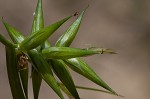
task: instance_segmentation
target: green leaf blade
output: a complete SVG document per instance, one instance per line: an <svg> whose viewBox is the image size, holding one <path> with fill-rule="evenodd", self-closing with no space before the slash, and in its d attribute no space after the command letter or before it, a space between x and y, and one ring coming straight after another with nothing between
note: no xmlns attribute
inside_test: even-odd
<svg viewBox="0 0 150 99"><path fill-rule="evenodd" d="M34 68L38 73L38 75L39 73L42 77L47 83L50 87L53 87L51 88L55 90L54 91L58 94L58 96L62 98L60 99L64 99L60 90L60 89L56 83L55 79L53 78L55 77L52 77L51 71L47 71L49 69L49 65L47 65L47 62L45 66L45 61L46 63L45 59L40 55L39 56L39 51L38 53L36 49L35 49L33 50L28 51L28 55L29 55L31 61L33 62ZM22 37L20 40L18 36L15 36L17 35L15 34L20 35L22 34L16 30L14 31L10 31L11 34L12 32L12 36L10 37L15 38L16 42L19 42L20 44L22 38L23 39L25 38L22 36L20 37ZM46 75L43 69L43 66L45 68L47 73L49 75ZM14 29L12 26L10 27ZM54 83L51 82L55 81L54 82ZM35 84L36 88L38 85L36 86ZM36 60L39 59L38 61Z"/></svg>
<svg viewBox="0 0 150 99"><path fill-rule="evenodd" d="M44 22L43 11L42 4L42 0L38 0L35 12L34 13L34 19L32 25L32 29L31 34L37 33L37 31L44 28ZM33 68L33 65L32 68L32 83L33 89L34 99L38 99L40 89L42 81L42 78L40 74ZM41 49L40 46L36 49L40 48L38 49Z"/></svg>
<svg viewBox="0 0 150 99"><path fill-rule="evenodd" d="M111 92L99 89L95 88L88 87L80 86L76 85L76 88L84 90L95 91L105 93L118 96L120 97L124 97L124 96L116 94L114 94Z"/></svg>
<svg viewBox="0 0 150 99"><path fill-rule="evenodd" d="M40 74L39 75L39 71L38 73L33 67L32 70L32 83L33 89L34 99L38 99L40 89L42 81L42 78Z"/></svg>
<svg viewBox="0 0 150 99"><path fill-rule="evenodd" d="M55 45L56 46L66 47L70 46L76 35L79 29L82 19L86 9L80 14L80 15L77 19L65 32L58 40Z"/></svg>
<svg viewBox="0 0 150 99"><path fill-rule="evenodd" d="M6 56L7 70L9 82L10 85L13 98L14 99L26 99L23 92L21 85L20 78L19 77L18 70L17 65L18 67L17 61L15 49L12 47L6 47Z"/></svg>
<svg viewBox="0 0 150 99"><path fill-rule="evenodd" d="M22 34L9 24L3 20L3 23L10 37L14 43L20 43L24 40L24 36Z"/></svg>
<svg viewBox="0 0 150 99"><path fill-rule="evenodd" d="M55 79L53 75L50 67L48 63L47 62L40 53L36 50L30 50L32 51L28 51L28 53L29 55L35 70L40 74L41 74L41 75L43 79L44 81L45 79L45 81L56 93L61 99L65 99L64 98L61 92L56 80Z"/></svg>
<svg viewBox="0 0 150 99"><path fill-rule="evenodd" d="M113 94L112 93L108 91L95 88L87 87L76 85L75 85L77 89L85 90L94 91L100 92L108 94L115 95ZM58 83L60 87L63 91L69 98L74 99L74 98L70 92L68 90L63 83ZM117 96L122 97L123 97L125 96L119 95Z"/></svg>
<svg viewBox="0 0 150 99"><path fill-rule="evenodd" d="M20 35L22 34L14 28L3 20L3 23L10 37L13 41L15 43L19 43L23 41L24 40L24 36ZM26 98L28 98L28 68L24 69L19 71L19 72L21 80L25 95L26 95Z"/></svg>
<svg viewBox="0 0 150 99"><path fill-rule="evenodd" d="M73 80L67 67L65 63L61 60L52 60L51 63L52 63L52 67L54 71L57 76L66 87L69 91L75 98L76 99L80 99L80 98L74 84Z"/></svg>
<svg viewBox="0 0 150 99"><path fill-rule="evenodd" d="M65 59L77 57L85 56L89 55L98 54L97 52L88 50L80 49L76 48L64 47L49 47L51 48L43 49L42 51L42 55L48 59Z"/></svg>
<svg viewBox="0 0 150 99"><path fill-rule="evenodd" d="M69 91L64 84L60 83L58 83L58 84L63 92L70 98L68 99L76 99L74 97Z"/></svg>
<svg viewBox="0 0 150 99"><path fill-rule="evenodd" d="M43 28L44 28L44 20L43 13L42 4L42 0L38 0L35 12L34 13L34 19L32 25L32 32L30 33L35 33L39 30Z"/></svg>
<svg viewBox="0 0 150 99"><path fill-rule="evenodd" d="M8 40L3 36L0 34L0 42L6 46L9 47L17 47L15 45Z"/></svg>
<svg viewBox="0 0 150 99"><path fill-rule="evenodd" d="M82 75L93 82L106 89L114 94L118 95L117 94L117 93L106 84L94 71L95 70L92 70L88 64L87 64L82 60L78 58L73 58L71 59L65 60L66 64L68 64L69 67L76 72Z"/></svg>
<svg viewBox="0 0 150 99"><path fill-rule="evenodd" d="M46 41L50 35L52 35L62 24L68 20L71 16L65 18L64 19L57 22L51 25L46 27L46 28L41 29L38 31L32 34L28 37L22 42L19 44L21 52L22 51L27 51L37 47L38 46Z"/></svg>

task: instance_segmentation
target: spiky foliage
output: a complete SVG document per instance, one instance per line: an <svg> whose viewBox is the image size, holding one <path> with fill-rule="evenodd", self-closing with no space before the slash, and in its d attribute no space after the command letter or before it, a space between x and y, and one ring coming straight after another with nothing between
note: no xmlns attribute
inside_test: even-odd
<svg viewBox="0 0 150 99"><path fill-rule="evenodd" d="M9 35L13 42L10 42L10 41L6 39L0 34L0 42L4 44L6 49L6 55L7 71L13 99L28 99L28 64L29 62L32 66L32 81L33 87L34 99L38 99L38 98L41 82L43 80L52 88L61 99L65 99L64 98L61 91L62 90L67 94L69 98L80 99L80 97L76 89L77 88L89 90L93 90L108 93L110 93L114 95L118 94L108 86L94 71L86 62L79 58L80 57L92 55L97 54L103 54L107 53L111 54L114 53L111 49L101 48L97 48L95 47L83 49L77 48L73 48L69 47L74 39L78 31L86 9L82 11L78 17L69 27L62 35L57 41L55 44L55 46L51 46L49 42L47 40L57 29L69 19L72 17L72 16L69 16L63 19L48 26L44 27L44 23L42 7L42 0L38 0L36 9L35 11L31 34L27 37L23 36L23 34L17 30L5 21L2 18L2 21L7 30ZM90 80L100 86L107 90L107 91L84 87L75 85L72 77L68 69L68 67L72 69L74 71ZM61 81L57 81L54 76L55 74L60 80ZM76 12L73 16L77 16Z"/></svg>

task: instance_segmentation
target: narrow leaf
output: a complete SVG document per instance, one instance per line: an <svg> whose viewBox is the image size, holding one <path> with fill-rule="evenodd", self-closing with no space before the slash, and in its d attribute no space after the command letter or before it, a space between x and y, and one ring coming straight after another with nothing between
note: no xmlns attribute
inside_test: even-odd
<svg viewBox="0 0 150 99"><path fill-rule="evenodd" d="M70 45L74 39L79 29L82 19L86 9L88 8L86 8L80 15L77 19L64 33L58 40L55 45L56 46L66 47L70 46Z"/></svg>
<svg viewBox="0 0 150 99"><path fill-rule="evenodd" d="M35 50L32 50L28 51L28 53L29 55L35 70L39 72L37 73L40 73L43 79L44 81L45 79L45 81L57 94L61 99L65 99L64 98L57 83L57 82L54 77L51 70L49 65L45 59L43 57L38 51L34 49Z"/></svg>
<svg viewBox="0 0 150 99"><path fill-rule="evenodd" d="M22 42L19 44L20 48L21 51L25 51L30 50L37 47L38 46L48 39L50 35L52 35L62 24L68 20L71 16L65 18L64 19L53 24L43 29L41 29L38 31L32 34L28 37Z"/></svg>
<svg viewBox="0 0 150 99"><path fill-rule="evenodd" d="M34 13L34 19L32 25L32 33L31 31L32 34L37 32L39 30L44 28L44 22L43 13L42 4L42 0L38 0L35 12ZM40 88L42 82L42 78L40 74L33 68L33 65L32 68L32 81L33 89L34 99L38 99ZM40 49L41 49L41 47L40 45L37 49L37 50Z"/></svg>
<svg viewBox="0 0 150 99"><path fill-rule="evenodd" d="M13 98L14 99L26 99L23 92L21 85L20 78L19 77L17 65L18 65L17 62L16 53L14 48L12 47L6 47L6 59L7 67L7 71L9 82L10 85Z"/></svg>
<svg viewBox="0 0 150 99"><path fill-rule="evenodd" d="M117 93L108 86L96 73L92 70L88 64L87 64L82 60L78 58L74 58L66 60L65 61L71 69L87 78L97 84L111 92L112 92L112 93L117 95Z"/></svg>
<svg viewBox="0 0 150 99"><path fill-rule="evenodd" d="M111 93L111 92L99 89L95 88L87 87L81 86L77 86L76 84L76 88L84 90L87 90L100 92L106 93L114 95L116 95L116 94ZM121 96L120 94L119 96ZM117 95L117 96L118 96L119 95Z"/></svg>
<svg viewBox="0 0 150 99"><path fill-rule="evenodd" d="M3 36L0 34L0 42L4 44L5 46L10 47L16 47L14 44L9 41Z"/></svg>
<svg viewBox="0 0 150 99"><path fill-rule="evenodd" d="M9 35L13 41L15 43L19 43L23 41L24 39L24 38L19 31L18 31L10 25L3 20L3 23ZM24 69L19 71L19 72L21 80L25 94L28 99L28 68ZM18 58L20 61L21 63L22 59L21 61L22 54L16 56L20 56ZM25 67L27 67L26 65Z"/></svg>
<svg viewBox="0 0 150 99"><path fill-rule="evenodd" d="M78 89L84 90L95 91L105 93L115 95L111 93L111 92L99 89L95 88L87 87L76 85L74 86ZM71 94L65 86L64 84L60 83L58 83L60 87L67 96L73 98L74 99L73 95ZM119 95L117 96L122 97L123 97L125 96Z"/></svg>
<svg viewBox="0 0 150 99"><path fill-rule="evenodd" d="M56 81L53 76L51 70L49 70L49 66L47 62L45 60L39 53L35 48L34 50L32 50L28 51L28 54L32 63L33 63L34 68L42 77L49 86L52 87L53 90L57 93L60 98L61 96L61 99L64 99L60 90L60 89L57 84ZM20 36L15 36L17 35L15 34L20 35L22 34L18 32L16 32L16 29L15 31L11 31L9 32L13 35L10 37L15 38L16 42L19 42L22 41L20 40L25 38L22 36L21 37L23 37L19 39L18 37L20 37ZM11 28L13 28L12 25Z"/></svg>
<svg viewBox="0 0 150 99"><path fill-rule="evenodd" d="M114 94L108 91L103 90L95 88L87 87L81 86L77 86L76 84L76 88L86 90L94 91L101 92L114 95L121 97L125 97L122 95L118 94Z"/></svg>
<svg viewBox="0 0 150 99"><path fill-rule="evenodd" d="M64 47L49 47L51 48L43 49L42 52L43 56L47 58L48 59L65 59L77 57L85 56L90 55L97 54L99 53L94 51L81 49L76 48Z"/></svg>
<svg viewBox="0 0 150 99"><path fill-rule="evenodd" d="M32 32L30 33L35 33L39 30L43 28L44 28L44 22L43 13L42 4L42 0L38 0L38 1L35 12L34 13L34 19L32 25Z"/></svg>
<svg viewBox="0 0 150 99"><path fill-rule="evenodd" d="M32 70L32 81L33 89L34 99L38 99L40 88L42 80L42 78L40 74L39 75L39 71L38 73L33 67Z"/></svg>
<svg viewBox="0 0 150 99"><path fill-rule="evenodd" d="M13 41L15 43L20 43L24 40L24 36L18 31L13 27L7 23L3 20L4 21L2 21L10 37Z"/></svg>
<svg viewBox="0 0 150 99"><path fill-rule="evenodd" d="M68 99L75 99L73 96L68 90L65 86L64 84L60 83L58 83L58 84L63 92L70 98Z"/></svg>
<svg viewBox="0 0 150 99"><path fill-rule="evenodd" d="M69 91L75 98L76 99L80 99L80 98L76 89L73 81L69 71L65 63L61 60L52 60L51 63L52 63L52 67L54 71L57 76L66 87Z"/></svg>

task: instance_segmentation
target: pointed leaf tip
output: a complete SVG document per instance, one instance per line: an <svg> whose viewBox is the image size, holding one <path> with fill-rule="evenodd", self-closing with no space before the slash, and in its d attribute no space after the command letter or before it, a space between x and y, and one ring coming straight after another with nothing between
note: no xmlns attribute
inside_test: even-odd
<svg viewBox="0 0 150 99"><path fill-rule="evenodd" d="M33 15L34 17L34 21L33 19L31 34L36 33L36 31L40 30L40 29L44 28L44 20L43 13L42 4L42 0L38 0L37 4L36 9ZM33 89L34 99L38 99L40 89L42 81L42 78L39 72L36 71L35 68L34 69L32 65L32 83Z"/></svg>
<svg viewBox="0 0 150 99"><path fill-rule="evenodd" d="M117 54L113 49L103 48L93 47L89 47L91 48L85 48L88 50L94 51L99 53L100 54Z"/></svg>
<svg viewBox="0 0 150 99"><path fill-rule="evenodd" d="M38 1L35 12L34 13L34 18L32 26L32 32L30 33L34 33L39 30L43 28L44 28L44 20L43 13L42 4L42 0L38 0Z"/></svg>
<svg viewBox="0 0 150 99"><path fill-rule="evenodd" d="M15 49L16 45L11 42L5 38L5 37L0 34L0 42L4 44L5 46L10 47L14 47Z"/></svg>
<svg viewBox="0 0 150 99"><path fill-rule="evenodd" d="M48 26L45 28L41 29L38 31L34 33L28 37L23 41L18 45L20 45L20 49L19 50L23 51L27 51L35 48L46 41L58 28L70 18L72 17L70 16L68 17L67 17L53 24Z"/></svg>
<svg viewBox="0 0 150 99"><path fill-rule="evenodd" d="M19 43L23 41L25 37L17 30L5 21L3 19L2 21L10 37L14 43Z"/></svg>
<svg viewBox="0 0 150 99"><path fill-rule="evenodd" d="M42 50L42 54L45 58L50 59L67 59L71 58L80 57L91 55L98 54L98 52L94 51L81 49L77 48L65 47L49 47L51 48L44 49Z"/></svg>
<svg viewBox="0 0 150 99"><path fill-rule="evenodd" d="M76 36L76 34L77 34L80 27L80 25L82 21L84 13L86 9L82 11L82 12L78 17L70 26L63 34L57 41L55 45L55 46L59 46L64 47L62 46L66 47L70 46ZM78 12L77 12L73 15L76 16L78 15Z"/></svg>
<svg viewBox="0 0 150 99"><path fill-rule="evenodd" d="M107 83L103 81L94 71L89 65L82 60L78 58L71 58L73 59L69 59L65 60L65 62L71 69L87 78L97 84L111 92L112 94L116 94L117 96L117 93L106 84Z"/></svg>
<svg viewBox="0 0 150 99"><path fill-rule="evenodd" d="M52 60L51 63L52 63L52 67L54 71L57 76L65 86L68 90L75 98L76 99L80 99L80 98L74 84L73 80L69 71L65 63L61 60Z"/></svg>

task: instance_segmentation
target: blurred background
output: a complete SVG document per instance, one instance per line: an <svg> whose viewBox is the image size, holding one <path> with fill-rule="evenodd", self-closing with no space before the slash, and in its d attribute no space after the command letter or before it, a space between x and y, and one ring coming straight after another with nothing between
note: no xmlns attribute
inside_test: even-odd
<svg viewBox="0 0 150 99"><path fill-rule="evenodd" d="M76 38L71 46L74 47L84 48L93 46L111 48L116 50L118 54L114 55L97 55L85 58L84 58L102 79L106 81L115 91L124 96L124 98L98 92L88 91L82 90L78 90L82 99L150 99L150 51L150 5L150 0L43 0L44 13L45 17L45 25L48 25L74 13L77 11L81 11L89 4L90 6L87 11L82 22L81 27ZM0 17L3 17L9 23L24 34L26 37L30 34L33 17L33 13L35 9L37 0L0 0ZM12 99L6 71L5 54L4 46L0 43L0 95L1 99ZM48 86L44 81L42 87L40 91L39 99L60 99ZM102 88L81 76L77 74L71 70L74 80L77 85L83 85L88 87L92 87L102 89ZM54 35L49 38L49 42L50 40L53 45L58 38L65 30L76 18L76 16L70 20L58 30ZM7 33L4 27L0 21L0 33L7 38L9 38ZM31 79L29 82L29 99L33 99L31 84Z"/></svg>

